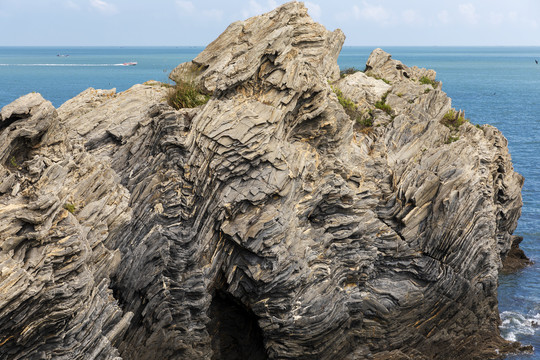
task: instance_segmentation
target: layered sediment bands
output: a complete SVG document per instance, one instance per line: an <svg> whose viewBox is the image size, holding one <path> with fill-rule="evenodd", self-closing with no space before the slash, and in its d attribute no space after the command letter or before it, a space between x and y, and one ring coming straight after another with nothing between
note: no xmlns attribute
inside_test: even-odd
<svg viewBox="0 0 540 360"><path fill-rule="evenodd" d="M114 345L123 335L133 314L120 308L110 289L110 274L121 260L121 252L105 247L104 242L108 235L129 219L129 194L119 183L119 178L109 165L87 153L81 141L69 141L53 106L37 94L29 94L2 109L0 127L0 247L0 354L3 359L55 358L62 359L77 359L90 358L115 359L119 354Z"/></svg>
<svg viewBox="0 0 540 360"><path fill-rule="evenodd" d="M452 103L435 80L435 71L408 67L377 48L369 59L366 74L354 74L340 79L336 59L345 38L340 31L330 32L311 20L302 4L293 2L261 16L233 24L192 62L182 64L170 74L173 80L193 82L212 97L199 108L175 110L164 101L168 88L152 81L120 93L90 89L55 110L38 95L29 95L2 109L0 121L0 247L0 355L4 358L53 357L57 358L192 359L384 359L486 359L519 347L500 338L496 291L498 270L511 245L521 206L522 177L514 172L504 136L492 126L444 125ZM344 111L335 94L337 88L375 125L361 128Z"/></svg>

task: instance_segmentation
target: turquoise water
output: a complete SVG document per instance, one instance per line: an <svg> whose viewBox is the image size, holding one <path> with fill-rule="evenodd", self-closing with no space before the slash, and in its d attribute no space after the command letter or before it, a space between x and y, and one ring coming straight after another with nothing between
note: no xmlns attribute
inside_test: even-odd
<svg viewBox="0 0 540 360"><path fill-rule="evenodd" d="M534 355L512 357L512 360L540 359L540 333L533 323L540 323L540 168L537 163L540 152L540 66L533 61L540 58L540 47L387 47L383 49L408 66L416 65L437 70L437 79L443 81L443 89L452 99L455 108L464 110L473 123L487 123L498 127L508 139L515 169L525 176L522 216L515 234L524 236L522 247L536 264L516 274L500 277L499 306L503 323L501 330L505 337L533 345L537 349ZM33 91L39 92L56 107L89 87L108 89L115 87L120 92L135 84L150 80L167 81L167 75L177 64L193 59L203 48L199 47L144 47L106 48L90 47L72 48L32 47L26 48L0 47L0 108L20 96ZM341 68L355 67L363 69L372 47L344 47L338 61ZM137 66L120 66L116 65L131 61L139 62ZM70 55L58 58L57 54Z"/></svg>

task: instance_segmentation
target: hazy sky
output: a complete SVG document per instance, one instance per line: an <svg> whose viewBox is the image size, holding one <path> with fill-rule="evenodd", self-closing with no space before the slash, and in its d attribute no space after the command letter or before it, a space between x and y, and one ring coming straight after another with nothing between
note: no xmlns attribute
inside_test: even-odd
<svg viewBox="0 0 540 360"><path fill-rule="evenodd" d="M115 0L0 0L0 46L27 45L81 45L157 45L206 45L214 39L232 22L268 11L285 2L281 0ZM534 0L357 0L311 0L305 2L312 17L331 30L341 28L347 36L346 45L386 46L395 45L540 45L540 0Z"/></svg>

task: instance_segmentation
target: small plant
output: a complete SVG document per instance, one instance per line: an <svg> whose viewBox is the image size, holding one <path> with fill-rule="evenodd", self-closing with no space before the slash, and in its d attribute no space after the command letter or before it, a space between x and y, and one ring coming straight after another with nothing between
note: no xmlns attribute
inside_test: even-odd
<svg viewBox="0 0 540 360"><path fill-rule="evenodd" d="M424 94L426 94L430 92L432 90L428 88L427 87L424 91Z"/></svg>
<svg viewBox="0 0 540 360"><path fill-rule="evenodd" d="M357 120L356 120L359 125L363 127L372 127L373 125L373 118L369 117L365 118L358 117Z"/></svg>
<svg viewBox="0 0 540 360"><path fill-rule="evenodd" d="M388 115L391 115L392 110L390 106L391 105L386 104L386 99L388 95L388 92L382 97L383 98L375 103L375 108L385 111Z"/></svg>
<svg viewBox="0 0 540 360"><path fill-rule="evenodd" d="M357 105L351 100L348 98L346 98L341 90L335 87L332 87L332 89L337 96L339 102L342 106L348 115L353 118L356 113L357 109Z"/></svg>
<svg viewBox="0 0 540 360"><path fill-rule="evenodd" d="M444 115L441 121L444 125L453 130L457 130L460 126L469 121L469 119L466 119L461 111L457 112L453 109L451 109Z"/></svg>
<svg viewBox="0 0 540 360"><path fill-rule="evenodd" d="M452 143L458 140L459 140L459 136L449 136L445 143L448 144Z"/></svg>
<svg viewBox="0 0 540 360"><path fill-rule="evenodd" d="M379 101L375 103L375 107L378 109L385 111L388 114L390 114L392 110L390 106L387 104L381 101Z"/></svg>
<svg viewBox="0 0 540 360"><path fill-rule="evenodd" d="M191 81L182 81L177 83L169 91L167 98L167 101L169 105L176 109L187 108L193 108L202 105L206 104L210 98L210 96L201 93L197 86Z"/></svg>
<svg viewBox="0 0 540 360"><path fill-rule="evenodd" d="M436 88L437 84L437 82L428 78L429 77L424 76L419 79L420 83L426 85L430 85L434 88Z"/></svg>
<svg viewBox="0 0 540 360"><path fill-rule="evenodd" d="M19 165L16 160L15 156L11 156L10 161L11 166L15 168L19 168Z"/></svg>
<svg viewBox="0 0 540 360"><path fill-rule="evenodd" d="M400 92L400 93L397 94L397 96L401 98L401 96L402 98L404 94Z"/></svg>
<svg viewBox="0 0 540 360"><path fill-rule="evenodd" d="M332 89L336 95L340 104L344 109L348 116L352 119L356 119L356 123L364 130L373 126L372 114L370 112L368 118L365 118L365 114L362 114L359 110L357 105L353 101L348 98L344 96L343 92L339 89L333 86Z"/></svg>
<svg viewBox="0 0 540 360"><path fill-rule="evenodd" d="M68 211L73 214L74 214L75 210L76 209L74 204L70 203L65 203L63 207Z"/></svg>

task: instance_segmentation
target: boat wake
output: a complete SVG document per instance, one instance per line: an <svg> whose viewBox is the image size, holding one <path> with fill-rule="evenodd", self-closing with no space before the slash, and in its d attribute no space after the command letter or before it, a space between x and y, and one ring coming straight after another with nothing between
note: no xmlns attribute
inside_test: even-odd
<svg viewBox="0 0 540 360"><path fill-rule="evenodd" d="M500 314L502 322L501 327L500 325L501 334L506 340L513 341L517 341L517 338L521 336L533 336L540 328L540 312L533 315L526 315L513 311L505 311Z"/></svg>

